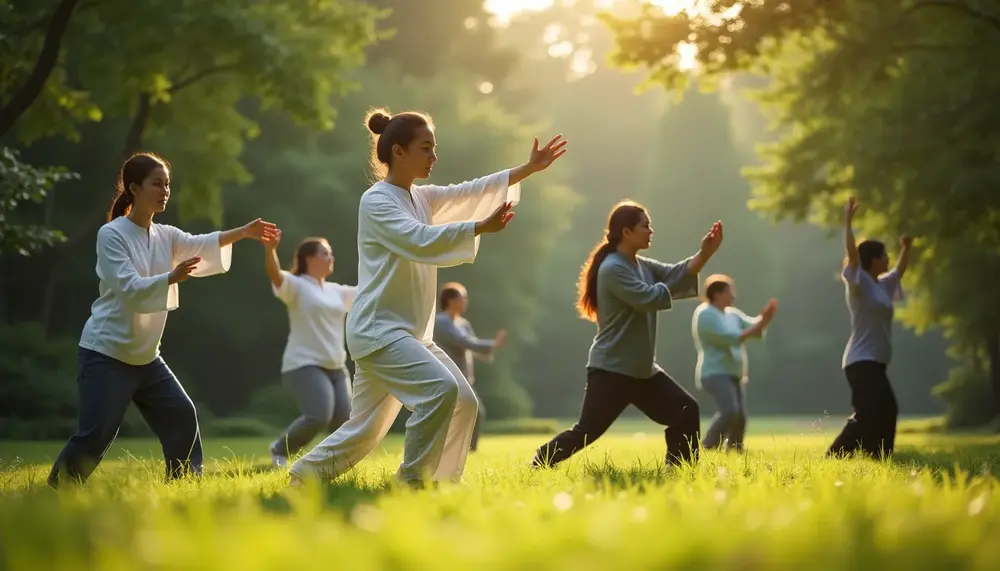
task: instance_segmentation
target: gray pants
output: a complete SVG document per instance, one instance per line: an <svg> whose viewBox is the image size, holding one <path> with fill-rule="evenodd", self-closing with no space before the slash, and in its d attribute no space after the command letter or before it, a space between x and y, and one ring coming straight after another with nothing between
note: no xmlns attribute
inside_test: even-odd
<svg viewBox="0 0 1000 571"><path fill-rule="evenodd" d="M315 366L307 366L287 372L282 375L283 386L293 395L301 414L270 447L272 453L284 456L294 455L309 443L320 431L333 432L349 419L351 411L352 388L349 383L347 371L343 369L330 370Z"/></svg>
<svg viewBox="0 0 1000 571"><path fill-rule="evenodd" d="M486 416L486 411L481 397L479 393L476 389L475 385L471 385L479 403L478 413L470 445L470 451L476 451L478 447L478 442L481 428Z"/></svg>
<svg viewBox="0 0 1000 571"><path fill-rule="evenodd" d="M717 448L722 445L724 441L728 440L727 448L738 450L742 450L747 421L745 388L740 379L734 376L719 375L702 379L702 387L710 393L716 402L718 410L713 418L703 441L703 447L707 449Z"/></svg>

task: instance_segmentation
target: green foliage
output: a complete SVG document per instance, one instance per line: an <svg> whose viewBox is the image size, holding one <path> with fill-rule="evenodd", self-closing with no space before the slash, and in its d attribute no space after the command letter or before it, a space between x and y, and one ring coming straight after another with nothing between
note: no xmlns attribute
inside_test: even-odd
<svg viewBox="0 0 1000 571"><path fill-rule="evenodd" d="M15 252L25 255L65 240L62 232L36 224L19 222L18 207L26 203L42 204L47 195L57 183L79 178L77 174L58 167L52 167L40 169L20 161L18 151L7 147L0 147L0 252Z"/></svg>
<svg viewBox="0 0 1000 571"><path fill-rule="evenodd" d="M935 388L934 394L947 403L946 423L950 428L964 428L981 425L990 421L996 413L988 374L982 367L967 363L953 369L946 380Z"/></svg>
<svg viewBox="0 0 1000 571"><path fill-rule="evenodd" d="M754 207L775 217L837 225L842 218L841 206L848 195L857 196L865 212L859 228L867 236L895 236L905 232L919 237L907 281L911 299L900 315L903 322L922 331L931 326L941 327L953 342L970 351L998 341L1000 305L991 293L994 275L1000 264L1000 197L995 189L1000 173L995 161L1000 115L995 106L976 95L1000 89L1000 73L981 68L984 53L1000 54L1000 21L994 7L947 2L846 1L837 3L803 0L797 2L744 4L738 15L720 16L733 2L718 2L712 14L648 17L644 20L608 19L618 38L618 63L648 66L652 77L673 87L680 77L675 61L661 57L692 37L699 49L702 72L708 76L749 69L768 72L771 83L760 96L782 137L760 149L763 165L747 171L754 187ZM994 407L1000 407L1000 362L992 362L995 391Z"/></svg>
<svg viewBox="0 0 1000 571"><path fill-rule="evenodd" d="M48 340L38 324L28 324L0 327L0 428L0 438L66 438L75 427L76 411L76 344L74 340Z"/></svg>
<svg viewBox="0 0 1000 571"><path fill-rule="evenodd" d="M108 0L82 5L74 14L64 41L64 53L38 100L19 121L19 134L26 143L51 134L78 138L77 122L117 117L130 119L131 127L121 146L125 154L150 147L172 154L172 163L186 178L181 210L187 218L205 217L219 224L222 184L245 184L250 178L240 160L244 142L257 134L257 126L237 105L248 98L264 108L284 112L295 121L319 129L331 129L337 114L330 99L354 87L343 74L363 62L363 50L377 38L376 21L385 14L354 0L296 0L274 3L228 0L206 3L192 0L135 2ZM0 69L14 87L24 82L44 35L44 26L25 32L18 42L0 42ZM48 9L18 2L4 13L14 25L35 21L46 16ZM158 41L166 29L180 32L179 40Z"/></svg>

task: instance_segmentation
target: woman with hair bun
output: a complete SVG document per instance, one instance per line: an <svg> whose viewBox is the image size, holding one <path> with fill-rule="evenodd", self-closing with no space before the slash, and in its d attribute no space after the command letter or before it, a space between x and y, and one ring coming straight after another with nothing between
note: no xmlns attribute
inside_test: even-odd
<svg viewBox="0 0 1000 571"><path fill-rule="evenodd" d="M559 135L540 148L536 138L527 162L517 167L463 183L445 186L413 184L417 180L429 177L437 160L435 133L431 117L415 111L393 115L377 109L365 119L372 138L372 168L379 179L361 196L358 219L359 280L357 296L347 319L347 344L356 364L352 418L290 467L292 485L301 485L305 479L335 479L367 456L387 433L402 406L414 412L407 422L402 460L396 479L414 487L426 481L459 480L464 469L477 416L478 402L467 380L453 361L433 341L438 268L474 262L481 234L503 231L514 215L510 208L520 200L520 181L547 168L566 151Z"/></svg>

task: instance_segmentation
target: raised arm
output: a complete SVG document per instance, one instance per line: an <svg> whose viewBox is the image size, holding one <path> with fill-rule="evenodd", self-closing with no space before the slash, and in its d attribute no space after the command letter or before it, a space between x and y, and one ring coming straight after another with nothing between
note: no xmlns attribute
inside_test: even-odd
<svg viewBox="0 0 1000 571"><path fill-rule="evenodd" d="M900 239L900 250L897 262L894 267L893 270L900 280L901 280L908 267L913 239L909 236L904 234Z"/></svg>
<svg viewBox="0 0 1000 571"><path fill-rule="evenodd" d="M852 271L856 271L859 263L859 257L855 238L852 227L853 219L858 207L856 199L852 196L845 207L844 226L844 234L847 265Z"/></svg>
<svg viewBox="0 0 1000 571"><path fill-rule="evenodd" d="M702 239L699 251L694 255L689 258L686 269L689 274L696 276L707 263L722 244L723 238L723 227L721 221L716 221L712 226L708 233Z"/></svg>
<svg viewBox="0 0 1000 571"><path fill-rule="evenodd" d="M650 285L640 279L628 268L614 261L606 260L600 267L598 271L598 288L606 288L610 293L638 311L654 311L667 310L672 307L671 291L665 283L660 282Z"/></svg>
<svg viewBox="0 0 1000 571"><path fill-rule="evenodd" d="M143 314L167 311L176 307L174 296L170 296L171 272L149 277L140 277L129 255L123 239L108 227L104 227L98 232L97 245L97 264L96 269L98 276L112 291L123 299L126 308L136 313Z"/></svg>
<svg viewBox="0 0 1000 571"><path fill-rule="evenodd" d="M274 288L279 289L283 286L284 278L280 266L280 261L277 253L277 249L280 242L281 231L277 230L273 235L261 240L264 246L264 258L265 272L269 280Z"/></svg>

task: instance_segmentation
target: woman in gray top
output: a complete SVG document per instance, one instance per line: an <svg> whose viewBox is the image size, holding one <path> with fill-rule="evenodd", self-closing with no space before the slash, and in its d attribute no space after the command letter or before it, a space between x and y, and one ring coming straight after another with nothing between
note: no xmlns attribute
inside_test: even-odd
<svg viewBox="0 0 1000 571"><path fill-rule="evenodd" d="M534 466L552 466L566 459L601 436L630 403L664 427L667 448L666 463L673 464L698 460L699 409L697 401L655 362L657 311L671 309L673 300L696 298L698 294L698 273L720 246L723 238L721 222L716 222L702 240L699 252L677 264L667 264L637 255L638 251L649 248L653 231L645 208L627 200L616 205L609 216L606 237L594 249L580 276L578 309L582 317L597 324L598 330L589 353L587 382L579 422L538 449L533 461Z"/></svg>
<svg viewBox="0 0 1000 571"><path fill-rule="evenodd" d="M845 208L845 239L847 256L842 273L851 320L851 332L843 357L842 365L851 390L851 399L854 412L828 451L829 456L844 456L852 454L859 448L873 458L885 458L893 452L898 411L897 402L886 372L892 353L891 332L895 301L902 299L901 280L907 268L912 239L905 235L900 239L901 249L896 265L889 271L889 258L884 243L868 239L856 245L852 227L853 217L859 205L852 196Z"/></svg>

